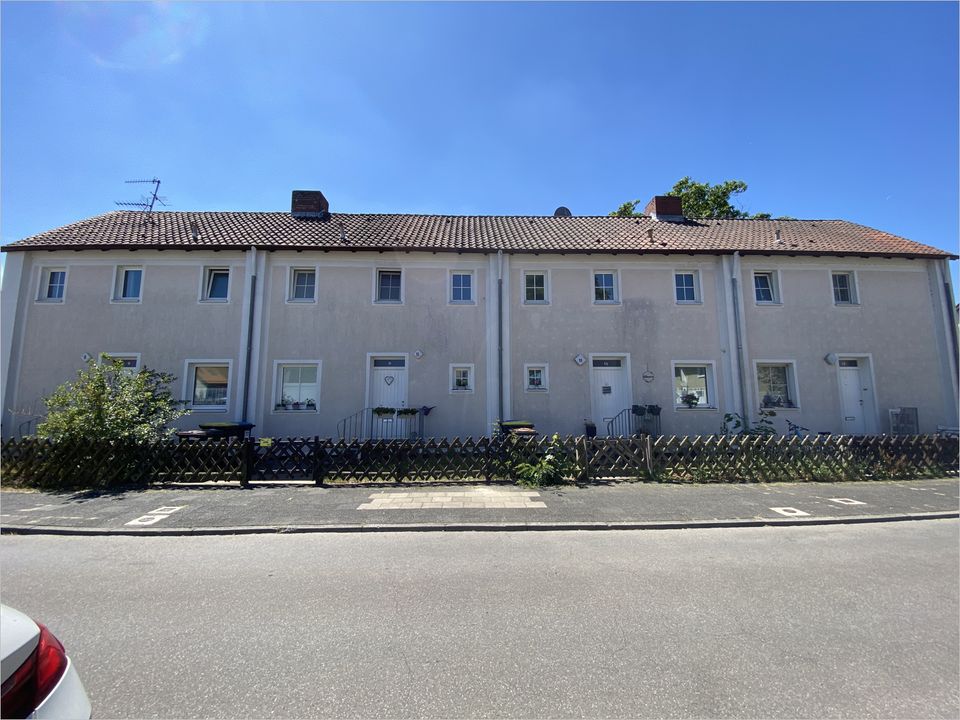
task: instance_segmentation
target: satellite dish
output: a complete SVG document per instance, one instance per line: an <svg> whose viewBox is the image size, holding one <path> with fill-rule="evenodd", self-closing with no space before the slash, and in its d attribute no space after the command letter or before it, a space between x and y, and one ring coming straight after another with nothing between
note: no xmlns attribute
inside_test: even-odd
<svg viewBox="0 0 960 720"><path fill-rule="evenodd" d="M554 212L554 217L572 217L572 213L568 208L564 206L559 206Z"/></svg>

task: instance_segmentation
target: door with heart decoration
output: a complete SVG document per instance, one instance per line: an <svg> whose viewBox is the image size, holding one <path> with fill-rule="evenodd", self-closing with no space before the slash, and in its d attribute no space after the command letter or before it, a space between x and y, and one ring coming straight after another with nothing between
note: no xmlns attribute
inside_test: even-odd
<svg viewBox="0 0 960 720"><path fill-rule="evenodd" d="M370 407L407 408L407 370L405 357L373 357L371 363L371 381ZM372 436L384 438L401 437L400 424L390 415L374 415L374 426Z"/></svg>

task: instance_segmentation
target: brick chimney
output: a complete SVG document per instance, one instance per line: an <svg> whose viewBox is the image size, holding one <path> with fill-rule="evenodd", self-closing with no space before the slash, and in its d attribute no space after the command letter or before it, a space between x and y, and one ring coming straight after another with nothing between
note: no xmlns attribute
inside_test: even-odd
<svg viewBox="0 0 960 720"><path fill-rule="evenodd" d="M291 214L295 217L300 217L327 218L329 215L329 203L321 191L316 191L292 190L291 207Z"/></svg>
<svg viewBox="0 0 960 720"><path fill-rule="evenodd" d="M681 222L685 219L682 209L682 201L680 197L672 196L656 196L645 206L644 213L651 216L654 220L665 221Z"/></svg>

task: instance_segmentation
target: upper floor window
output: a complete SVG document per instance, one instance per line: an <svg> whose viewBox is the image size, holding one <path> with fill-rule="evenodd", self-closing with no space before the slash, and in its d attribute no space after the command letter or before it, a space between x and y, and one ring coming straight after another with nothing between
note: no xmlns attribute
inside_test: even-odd
<svg viewBox="0 0 960 720"><path fill-rule="evenodd" d="M834 303L840 305L854 305L858 303L855 281L855 275L851 272L832 272L832 282L834 299Z"/></svg>
<svg viewBox="0 0 960 720"><path fill-rule="evenodd" d="M618 295L616 283L616 273L611 271L594 272L594 303L614 303L618 302Z"/></svg>
<svg viewBox="0 0 960 720"><path fill-rule="evenodd" d="M541 272L526 272L524 275L524 302L529 304L544 303L548 302L547 287L547 277L545 273Z"/></svg>
<svg viewBox="0 0 960 720"><path fill-rule="evenodd" d="M780 300L777 278L777 274L773 271L758 271L753 274L754 279L755 299L757 304L778 304Z"/></svg>
<svg viewBox="0 0 960 720"><path fill-rule="evenodd" d="M293 268L291 273L289 301L294 302L311 302L315 301L316 295L316 270L311 268Z"/></svg>
<svg viewBox="0 0 960 720"><path fill-rule="evenodd" d="M47 302L63 302L65 293L66 275L66 268L44 268L41 273L40 289L37 300Z"/></svg>
<svg viewBox="0 0 960 720"><path fill-rule="evenodd" d="M229 269L225 268L206 268L205 270L203 294L202 298L204 301L225 302L229 300Z"/></svg>
<svg viewBox="0 0 960 720"><path fill-rule="evenodd" d="M683 271L675 273L675 295L677 303L700 303L698 283L698 273L695 271Z"/></svg>
<svg viewBox="0 0 960 720"><path fill-rule="evenodd" d="M451 275L451 290L450 303L460 303L471 304L474 302L473 291L473 274L469 272L453 272Z"/></svg>
<svg viewBox="0 0 960 720"><path fill-rule="evenodd" d="M141 288L143 271L141 267L126 267L122 266L117 268L115 283L113 300L116 302L137 302L141 300Z"/></svg>
<svg viewBox="0 0 960 720"><path fill-rule="evenodd" d="M387 303L400 303L402 300L402 275L400 270L377 270L376 302Z"/></svg>
<svg viewBox="0 0 960 720"><path fill-rule="evenodd" d="M545 364L526 364L524 367L525 383L525 390L531 392L544 392L548 391L548 366Z"/></svg>
<svg viewBox="0 0 960 720"><path fill-rule="evenodd" d="M450 393L474 393L474 364L452 364L450 367Z"/></svg>

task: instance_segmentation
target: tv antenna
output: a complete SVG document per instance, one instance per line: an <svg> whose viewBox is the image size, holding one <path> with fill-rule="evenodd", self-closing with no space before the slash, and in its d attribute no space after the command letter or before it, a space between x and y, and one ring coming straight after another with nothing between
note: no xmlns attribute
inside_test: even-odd
<svg viewBox="0 0 960 720"><path fill-rule="evenodd" d="M116 206L138 209L148 215L153 212L155 204L163 206L167 206L167 197L158 195L159 187L161 183L160 179L155 177L149 180L127 180L124 184L151 184L154 186L152 191L147 195L142 195L139 202L125 202L115 201Z"/></svg>

